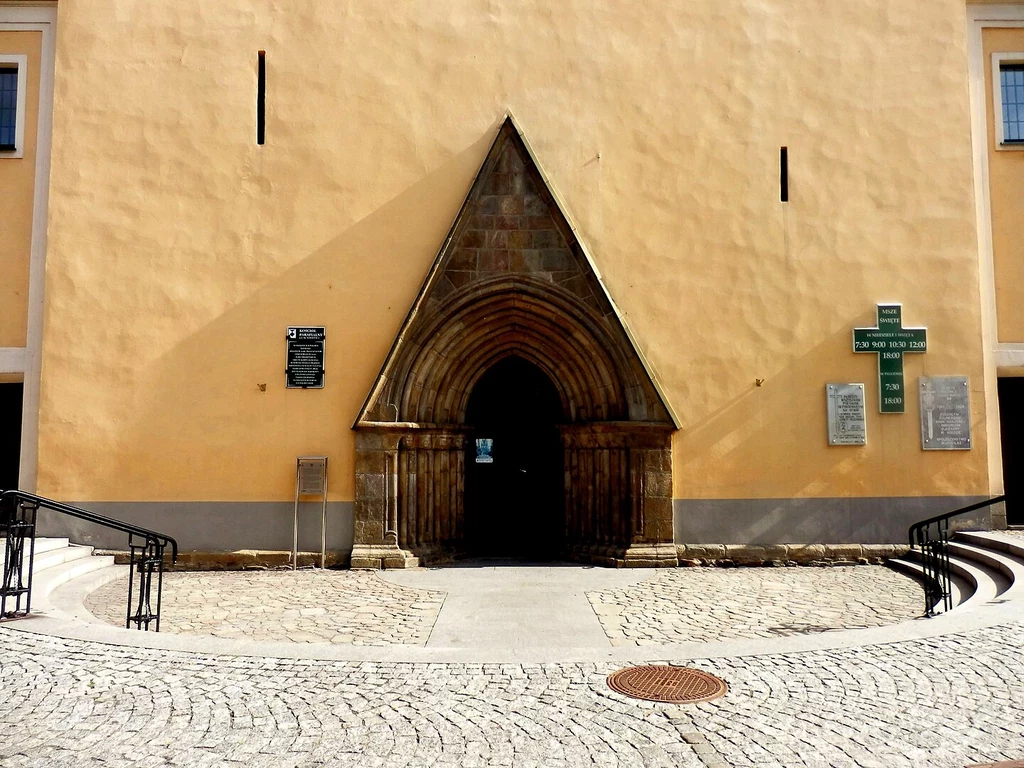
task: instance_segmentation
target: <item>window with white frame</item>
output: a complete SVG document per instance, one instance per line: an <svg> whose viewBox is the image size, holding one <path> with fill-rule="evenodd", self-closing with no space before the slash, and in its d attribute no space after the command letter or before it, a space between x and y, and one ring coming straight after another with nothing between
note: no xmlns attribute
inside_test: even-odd
<svg viewBox="0 0 1024 768"><path fill-rule="evenodd" d="M1000 67L1002 97L1002 118L1004 126L1004 142L1024 142L1024 64L1010 64Z"/></svg>
<svg viewBox="0 0 1024 768"><path fill-rule="evenodd" d="M0 157L22 157L24 150L24 137L26 74L27 57L23 55L0 54Z"/></svg>
<svg viewBox="0 0 1024 768"><path fill-rule="evenodd" d="M1024 149L1024 53L995 53L993 57L993 95L994 117L997 149Z"/></svg>

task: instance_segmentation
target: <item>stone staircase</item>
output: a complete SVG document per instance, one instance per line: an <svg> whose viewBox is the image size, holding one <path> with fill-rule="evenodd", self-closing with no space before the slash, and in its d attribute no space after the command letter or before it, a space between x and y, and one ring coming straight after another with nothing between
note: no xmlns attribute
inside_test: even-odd
<svg viewBox="0 0 1024 768"><path fill-rule="evenodd" d="M114 562L113 556L93 555L93 547L71 544L67 538L50 538L40 537L35 539L35 552L33 568L33 586L32 603L33 613L47 606L50 593L60 586L70 581L107 569L111 578L117 578L118 572L110 568ZM0 568L4 564L6 553L6 541L0 537ZM12 605L9 598L8 609Z"/></svg>
<svg viewBox="0 0 1024 768"><path fill-rule="evenodd" d="M948 545L951 574L952 608L959 611L972 609L995 602L1004 602L1024 596L1024 537L1013 537L995 532L984 531L972 532L959 531L953 535ZM912 548L905 557L888 559L888 565L921 581L925 579L919 551ZM936 613L943 612L941 601L934 608Z"/></svg>

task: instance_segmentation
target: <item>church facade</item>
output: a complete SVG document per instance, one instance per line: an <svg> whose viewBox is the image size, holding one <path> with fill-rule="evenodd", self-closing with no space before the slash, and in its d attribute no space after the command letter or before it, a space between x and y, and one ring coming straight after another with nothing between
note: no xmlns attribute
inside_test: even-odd
<svg viewBox="0 0 1024 768"><path fill-rule="evenodd" d="M1007 492L1008 500L976 514L969 524L990 527L1024 524L1020 435L1024 376L1024 4L885 2L807 9L780 2L668 3L642 9L618 2L554 8L545 2L280 6L270 2L41 4L0 1L0 190L5 201L0 248L0 408L5 410L4 487L15 486L174 535L185 550L205 554L290 550L298 456L327 457L327 545L333 561L366 567L404 567L468 555L566 558L609 565L668 566L731 546L902 544L911 522ZM319 549L319 512L301 504L300 550ZM88 528L62 529L84 543L124 546ZM317 340L299 355L292 342L305 331Z"/></svg>

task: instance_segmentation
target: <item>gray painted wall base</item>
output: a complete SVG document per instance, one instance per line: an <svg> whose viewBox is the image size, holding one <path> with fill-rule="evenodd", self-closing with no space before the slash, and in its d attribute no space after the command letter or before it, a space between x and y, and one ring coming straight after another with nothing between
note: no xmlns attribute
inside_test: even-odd
<svg viewBox="0 0 1024 768"><path fill-rule="evenodd" d="M907 542L908 528L915 522L984 500L984 496L942 496L934 497L803 498L799 499L674 499L674 535L676 544L796 544L841 543L903 544ZM984 509L953 521L958 526L985 529L992 528L990 509Z"/></svg>
<svg viewBox="0 0 1024 768"><path fill-rule="evenodd" d="M955 497L896 497L720 500L674 499L674 537L676 544L798 544L841 543L905 544L910 524L985 499L980 496ZM182 551L291 550L292 502L70 502L95 512L176 537ZM68 536L75 543L116 550L126 549L126 536L43 510L39 514L39 535ZM327 549L350 552L353 540L353 502L329 502ZM300 508L300 551L319 551L319 504L305 502ZM957 526L986 529L993 526L991 508L954 521Z"/></svg>
<svg viewBox="0 0 1024 768"><path fill-rule="evenodd" d="M74 505L102 515L144 527L175 538L181 551L292 550L293 502L69 502ZM73 543L90 545L105 549L126 550L127 535L44 510L39 510L39 536L68 536ZM353 502L328 502L327 507L327 549L350 552L353 540ZM320 502L300 503L299 526L299 550L320 552Z"/></svg>

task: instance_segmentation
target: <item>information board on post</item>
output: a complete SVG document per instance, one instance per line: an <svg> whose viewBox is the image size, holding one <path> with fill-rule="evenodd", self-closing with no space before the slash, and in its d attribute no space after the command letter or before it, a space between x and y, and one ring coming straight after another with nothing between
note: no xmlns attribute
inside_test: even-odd
<svg viewBox="0 0 1024 768"><path fill-rule="evenodd" d="M286 342L287 346L286 365L286 388L323 388L325 375L325 327L311 326L294 326L287 329Z"/></svg>
<svg viewBox="0 0 1024 768"><path fill-rule="evenodd" d="M326 531L327 517L326 513L327 495L327 456L298 456L296 466L296 487L294 504L292 562L293 570L297 569L298 542L299 504L302 497L319 496L321 503L321 534L320 567L325 568L326 552Z"/></svg>

